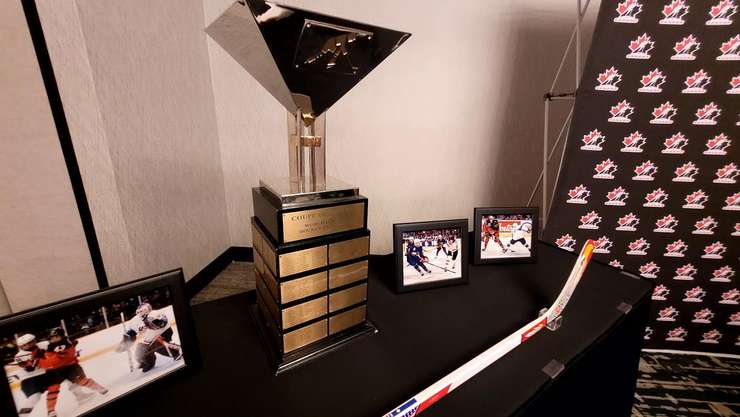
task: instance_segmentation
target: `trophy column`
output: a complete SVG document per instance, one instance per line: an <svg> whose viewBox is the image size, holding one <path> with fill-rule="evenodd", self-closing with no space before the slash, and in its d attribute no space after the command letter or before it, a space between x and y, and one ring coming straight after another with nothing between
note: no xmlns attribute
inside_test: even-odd
<svg viewBox="0 0 740 417"><path fill-rule="evenodd" d="M206 29L207 33L288 110L289 177L261 179L259 186L252 189L254 214L251 220L257 285L257 303L254 314L269 346L268 350L276 360L278 372L320 355L355 337L377 331L367 319L369 232L367 228L367 200L356 187L326 176L325 159L325 111L407 40L411 34L338 18L262 0L241 0L234 3Z"/></svg>

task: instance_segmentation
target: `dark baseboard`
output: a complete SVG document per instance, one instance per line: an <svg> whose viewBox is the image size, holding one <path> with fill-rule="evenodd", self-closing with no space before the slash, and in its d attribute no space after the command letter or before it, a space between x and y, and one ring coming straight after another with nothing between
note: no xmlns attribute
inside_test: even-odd
<svg viewBox="0 0 740 417"><path fill-rule="evenodd" d="M253 250L249 247L230 247L199 272L186 282L186 291L188 298L191 298L203 289L233 261L246 262L253 262Z"/></svg>

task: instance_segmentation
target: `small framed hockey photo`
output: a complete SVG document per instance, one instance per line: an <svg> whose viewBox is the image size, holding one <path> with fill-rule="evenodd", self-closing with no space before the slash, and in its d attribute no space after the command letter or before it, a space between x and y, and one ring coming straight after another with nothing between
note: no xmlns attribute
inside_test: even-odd
<svg viewBox="0 0 740 417"><path fill-rule="evenodd" d="M402 292L451 285L468 283L468 223L467 219L456 220L437 221L413 223L394 224L394 250L396 265L396 291Z"/></svg>
<svg viewBox="0 0 740 417"><path fill-rule="evenodd" d="M149 385L194 366L198 360L197 347L191 325L189 305L186 298L182 270L175 270L16 314L0 319L0 357L7 384L0 384L0 415L11 417L107 415L113 403Z"/></svg>
<svg viewBox="0 0 740 417"><path fill-rule="evenodd" d="M538 207L522 207L520 208L475 208L474 213L475 229L474 233L476 237L475 244L474 264L536 262L538 234Z"/></svg>

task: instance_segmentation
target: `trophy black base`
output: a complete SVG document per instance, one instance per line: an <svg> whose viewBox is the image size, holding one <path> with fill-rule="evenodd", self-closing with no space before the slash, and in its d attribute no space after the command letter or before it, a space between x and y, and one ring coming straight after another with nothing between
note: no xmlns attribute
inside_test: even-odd
<svg viewBox="0 0 740 417"><path fill-rule="evenodd" d="M270 331L267 327L267 321L262 316L256 303L249 306L249 311L267 353L270 365L276 375L303 365L337 350L349 343L362 337L378 333L377 327L368 319L361 323L307 346L283 355L279 354L279 348L270 335Z"/></svg>

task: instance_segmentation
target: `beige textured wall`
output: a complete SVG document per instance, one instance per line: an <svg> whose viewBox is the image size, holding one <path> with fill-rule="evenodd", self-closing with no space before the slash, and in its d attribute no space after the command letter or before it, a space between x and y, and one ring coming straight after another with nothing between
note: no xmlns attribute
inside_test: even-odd
<svg viewBox="0 0 740 417"><path fill-rule="evenodd" d="M79 0L64 2L41 0L39 8L65 105L70 111L70 124L106 266L112 284L181 266L189 278L231 245L226 213L225 192L204 28L202 3L198 0L145 1Z"/></svg>
<svg viewBox="0 0 740 417"><path fill-rule="evenodd" d="M369 226L373 233L372 253L392 252L391 225L398 222L469 217L472 221L473 206L524 205L541 166L543 94L547 91L575 21L575 1L552 0L531 2L511 0L490 1L358 0L287 0L283 3L414 33L411 39L333 107L327 117L328 174L357 185L369 199ZM252 245L247 218L252 213L250 188L262 177L287 175L285 115L282 107L214 42L208 41L232 244ZM205 25L212 23L233 0L205 0ZM585 24L586 39L590 37L598 2L592 5ZM566 105L554 105L553 124L565 117ZM561 88L573 89L574 77L568 71Z"/></svg>
<svg viewBox="0 0 740 417"><path fill-rule="evenodd" d="M0 315L8 312L9 307L16 311L79 294L97 288L90 258L43 83L23 12L19 2L4 2L0 16L0 92L0 136L2 143L0 150L0 255L0 279L9 303L5 303L5 297L0 290Z"/></svg>

